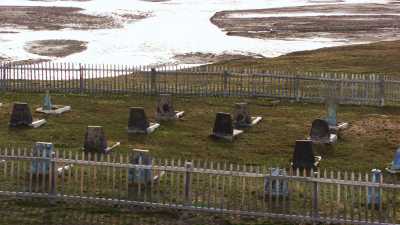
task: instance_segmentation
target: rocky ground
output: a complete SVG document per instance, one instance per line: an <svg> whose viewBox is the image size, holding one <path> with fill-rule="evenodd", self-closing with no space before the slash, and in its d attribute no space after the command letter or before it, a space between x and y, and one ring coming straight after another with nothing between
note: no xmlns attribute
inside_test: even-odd
<svg viewBox="0 0 400 225"><path fill-rule="evenodd" d="M192 52L194 53L181 54L175 55L174 58L176 60L180 63L185 64L204 64L220 62L222 61L229 60L247 59L252 58L263 58L263 56L259 55L254 55L248 54L250 55L236 54L218 54L208 53Z"/></svg>
<svg viewBox="0 0 400 225"><path fill-rule="evenodd" d="M228 35L270 39L271 38L280 39L321 37L341 39L347 39L353 41L370 41L391 40L400 38L400 6L394 2L390 4L326 4L310 6L250 10L227 11L217 12L210 21L226 32Z"/></svg>
<svg viewBox="0 0 400 225"><path fill-rule="evenodd" d="M87 42L80 41L74 40L41 40L37 41L33 41L26 44L25 49L27 52L43 56L56 57L63 57L76 53L83 51L87 49Z"/></svg>

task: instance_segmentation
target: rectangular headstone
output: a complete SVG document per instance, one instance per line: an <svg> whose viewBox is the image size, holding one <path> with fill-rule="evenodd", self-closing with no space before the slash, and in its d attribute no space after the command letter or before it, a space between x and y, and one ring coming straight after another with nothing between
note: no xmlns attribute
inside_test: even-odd
<svg viewBox="0 0 400 225"><path fill-rule="evenodd" d="M234 114L233 118L234 122L237 127L246 127L251 125L252 123L252 119L250 115L248 110L247 103L236 103L234 109Z"/></svg>
<svg viewBox="0 0 400 225"><path fill-rule="evenodd" d="M213 129L213 134L215 134L217 136L232 136L233 134L233 128L231 115L228 113L218 112L216 115L215 121Z"/></svg>
<svg viewBox="0 0 400 225"><path fill-rule="evenodd" d="M23 126L29 126L32 124L33 120L31 112L28 104L27 103L17 102L15 104L14 102L12 113L10 119L9 125L12 127Z"/></svg>
<svg viewBox="0 0 400 225"><path fill-rule="evenodd" d="M269 169L271 173L271 177L267 176L266 178L265 176L265 192L268 196L270 194L273 196L277 197L281 196L284 197L288 196L289 192L288 184L288 180L278 179L274 179L273 176L285 176L287 175L285 170L284 169L274 168Z"/></svg>
<svg viewBox="0 0 400 225"><path fill-rule="evenodd" d="M297 140L296 143L293 155L293 168L297 169L298 167L300 170L305 169L310 169L315 168L315 156L313 151L312 142L311 140Z"/></svg>
<svg viewBox="0 0 400 225"><path fill-rule="evenodd" d="M51 157L54 153L54 147L52 143L42 142L36 142L33 149L33 156L35 157L48 158L48 160L33 160L31 166L32 175L33 174L49 174L50 168L50 159Z"/></svg>
<svg viewBox="0 0 400 225"><path fill-rule="evenodd" d="M156 118L159 119L175 119L176 117L176 113L173 106L172 101L171 95L167 94L161 94L159 97L157 105L157 111Z"/></svg>
<svg viewBox="0 0 400 225"><path fill-rule="evenodd" d="M153 178L153 174L151 169L134 168L130 168L129 171L129 180L131 183L138 184L150 184ZM130 157L130 163L136 165L152 165L152 158L150 155L148 150L134 149Z"/></svg>
<svg viewBox="0 0 400 225"><path fill-rule="evenodd" d="M134 132L141 133L147 133L147 129L150 125L150 124L145 113L144 108L140 107L131 107L130 106L129 111L128 131L129 132L131 132L136 133Z"/></svg>
<svg viewBox="0 0 400 225"><path fill-rule="evenodd" d="M106 153L107 147L107 140L102 126L88 126L85 135L84 146L84 150L99 153Z"/></svg>

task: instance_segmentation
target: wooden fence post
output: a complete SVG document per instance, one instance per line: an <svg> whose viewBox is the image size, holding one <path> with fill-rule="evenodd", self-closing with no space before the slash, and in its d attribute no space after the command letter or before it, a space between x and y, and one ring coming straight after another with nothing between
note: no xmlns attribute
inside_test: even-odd
<svg viewBox="0 0 400 225"><path fill-rule="evenodd" d="M157 90L157 86L156 82L157 72L155 68L151 68L150 81L150 86L151 94L154 94L152 95L156 94Z"/></svg>
<svg viewBox="0 0 400 225"><path fill-rule="evenodd" d="M318 181L313 181L315 182L312 182L313 187L312 194L312 217L315 222L314 218L315 219L318 219L319 217L319 192L320 186ZM316 178L315 177L315 174L313 172L312 177Z"/></svg>
<svg viewBox="0 0 400 225"><path fill-rule="evenodd" d="M229 91L228 90L228 82L230 74L229 73L226 69L223 74L223 96L228 96L229 92L228 94Z"/></svg>
<svg viewBox="0 0 400 225"><path fill-rule="evenodd" d="M50 163L48 164L50 165L49 170L49 178L51 182L50 183L50 195L55 195L57 194L56 185L56 179L58 174L57 174L56 159L55 154L53 151L50 155L50 156L48 159Z"/></svg>
<svg viewBox="0 0 400 225"><path fill-rule="evenodd" d="M81 64L79 64L79 68L80 82L80 93L83 94L84 92L85 87L83 86L85 86L84 82L84 78L83 71L84 69Z"/></svg>
<svg viewBox="0 0 400 225"><path fill-rule="evenodd" d="M185 165L186 173L185 171L184 186L184 196L185 200L184 204L187 205L191 205L192 201L191 196L191 177L193 170L193 163L191 162L186 162Z"/></svg>
<svg viewBox="0 0 400 225"><path fill-rule="evenodd" d="M300 81L298 77L297 76L294 78L294 82L295 94L296 102L300 102L301 93L300 92Z"/></svg>
<svg viewBox="0 0 400 225"><path fill-rule="evenodd" d="M1 85L1 87L2 91L6 91L6 83L5 85L6 79L6 65L5 63L1 63L0 66L1 75L0 73Z"/></svg>
<svg viewBox="0 0 400 225"><path fill-rule="evenodd" d="M380 76L379 87L379 106L381 106L381 107L385 105L385 83L384 76Z"/></svg>

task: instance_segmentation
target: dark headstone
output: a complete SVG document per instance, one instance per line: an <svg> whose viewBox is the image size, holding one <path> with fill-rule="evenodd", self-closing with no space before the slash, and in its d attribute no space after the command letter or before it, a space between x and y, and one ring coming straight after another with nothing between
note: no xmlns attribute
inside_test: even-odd
<svg viewBox="0 0 400 225"><path fill-rule="evenodd" d="M100 126L88 126L85 135L84 146L84 150L99 153L106 153L107 145L107 141L102 127Z"/></svg>
<svg viewBox="0 0 400 225"><path fill-rule="evenodd" d="M234 122L237 127L247 126L251 125L252 121L252 119L248 111L247 104L248 103L237 103L236 102L234 111L233 120Z"/></svg>
<svg viewBox="0 0 400 225"><path fill-rule="evenodd" d="M161 94L158 100L157 109L157 118L175 118L176 113L173 106L172 101L171 95L167 94Z"/></svg>
<svg viewBox="0 0 400 225"><path fill-rule="evenodd" d="M130 107L129 116L128 126L128 130L137 130L141 131L146 132L146 130L150 125L145 113L144 108L140 107Z"/></svg>
<svg viewBox="0 0 400 225"><path fill-rule="evenodd" d="M318 119L317 119L313 121L310 134L311 139L316 139L314 140L323 139L329 139L330 137L330 131L328 122L324 120Z"/></svg>
<svg viewBox="0 0 400 225"><path fill-rule="evenodd" d="M129 181L136 184L147 184L151 182L153 178L153 174L151 169L134 168L130 168L129 171ZM152 158L150 155L148 150L134 150L132 155L130 157L130 163L136 165L152 165Z"/></svg>
<svg viewBox="0 0 400 225"><path fill-rule="evenodd" d="M28 104L26 103L22 103L16 102L18 103L14 103L12 112L9 125L12 127L23 126L29 126L33 121L32 115Z"/></svg>
<svg viewBox="0 0 400 225"><path fill-rule="evenodd" d="M296 143L293 155L293 168L306 169L310 169L315 168L315 156L313 151L312 142L311 140L297 140Z"/></svg>
<svg viewBox="0 0 400 225"><path fill-rule="evenodd" d="M233 128L231 115L228 113L227 113L220 112L216 114L216 117L213 130L213 133L222 136L229 136L233 135Z"/></svg>

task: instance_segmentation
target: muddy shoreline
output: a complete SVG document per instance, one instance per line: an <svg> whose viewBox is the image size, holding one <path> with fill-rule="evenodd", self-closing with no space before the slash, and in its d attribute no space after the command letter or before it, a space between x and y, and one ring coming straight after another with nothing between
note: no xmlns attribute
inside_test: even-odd
<svg viewBox="0 0 400 225"><path fill-rule="evenodd" d="M317 38L315 37L342 39L352 41L371 41L394 40L400 38L400 6L393 4L324 4L321 5L294 7L248 10L226 11L217 12L211 19L211 22L231 36L238 36L267 39ZM284 13L284 17L279 15Z"/></svg>

